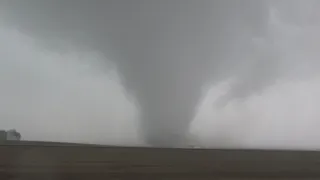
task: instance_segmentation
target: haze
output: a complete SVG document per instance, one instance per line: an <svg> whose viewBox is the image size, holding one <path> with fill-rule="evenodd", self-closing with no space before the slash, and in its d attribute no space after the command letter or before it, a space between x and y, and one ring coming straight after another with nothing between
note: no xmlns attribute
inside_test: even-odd
<svg viewBox="0 0 320 180"><path fill-rule="evenodd" d="M320 145L317 127L319 116L317 109L319 100L318 56L319 40L318 30L320 23L316 11L317 1L258 1L232 1L231 5L220 1L182 1L177 0L172 3L156 1L149 2L108 1L111 5L107 15L118 15L114 19L102 14L103 7L81 1L77 4L59 1L44 1L38 2L32 1L12 1L3 4L7 11L2 10L0 63L1 73L1 128L15 128L20 131L24 139L111 144L150 144L157 145L183 143L199 145L205 147L278 148L299 148L317 149ZM164 26L171 22L171 17L176 17L176 25ZM96 17L105 17L109 26L102 25L104 20ZM248 16L237 17L243 12L248 12ZM142 10L132 12L133 7ZM128 22L136 22L129 26ZM145 26L144 21L150 22ZM170 142L163 141L170 138ZM88 16L93 12L94 16Z"/></svg>

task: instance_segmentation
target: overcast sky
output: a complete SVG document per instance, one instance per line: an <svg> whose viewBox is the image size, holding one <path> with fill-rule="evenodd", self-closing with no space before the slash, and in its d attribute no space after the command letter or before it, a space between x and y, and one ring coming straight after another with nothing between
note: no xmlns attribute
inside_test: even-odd
<svg viewBox="0 0 320 180"><path fill-rule="evenodd" d="M116 144L138 144L142 143L139 133L138 112L134 104L130 102L123 88L118 82L117 74L110 63L110 71L100 69L100 63L104 62L105 57L97 52L80 50L75 49L67 52L52 52L27 35L1 23L0 28L0 123L0 129L9 129L14 128L22 134L22 138L26 140L38 140ZM223 147L228 146L246 148L269 148L320 149L320 110L320 76L316 73L309 73L318 67L317 61L320 56L320 40L319 27L320 23L305 27L299 27L286 22L271 18L270 23L271 38L277 38L276 47L283 55L279 64L288 75L282 78L277 79L276 83L265 89L259 94L254 94L243 101L231 101L226 107L215 107L214 103L230 86L231 80L226 80L211 88L203 101L190 129L198 144L208 147ZM308 13L314 20L316 15Z"/></svg>

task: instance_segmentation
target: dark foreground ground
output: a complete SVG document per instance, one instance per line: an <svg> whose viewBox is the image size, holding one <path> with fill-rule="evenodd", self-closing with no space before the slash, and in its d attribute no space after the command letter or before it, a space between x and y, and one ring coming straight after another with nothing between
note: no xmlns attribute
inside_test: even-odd
<svg viewBox="0 0 320 180"><path fill-rule="evenodd" d="M126 179L135 180L155 180L159 179L164 180L187 180L191 179L204 180L210 179L229 180L236 180L240 179L244 180L275 179L283 180L300 179L307 180L315 179L320 180L320 152L284 151L237 150L215 150L193 149L146 148L136 147L106 147L90 145L54 143L31 142L22 142L18 144L14 143L8 143L0 146L0 180L22 180L26 179L35 180L82 180L86 179L91 180L105 180L103 179L120 180Z"/></svg>

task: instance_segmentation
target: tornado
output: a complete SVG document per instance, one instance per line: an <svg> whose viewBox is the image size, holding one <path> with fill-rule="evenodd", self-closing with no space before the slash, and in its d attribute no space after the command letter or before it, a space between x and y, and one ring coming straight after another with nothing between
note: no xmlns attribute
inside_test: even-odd
<svg viewBox="0 0 320 180"><path fill-rule="evenodd" d="M122 78L122 82L127 91L134 96L141 111L141 129L143 137L148 144L155 146L177 146L186 144L189 125L195 114L197 105L203 95L202 90L204 85L211 84L235 74L242 63L245 63L252 52L252 37L264 37L267 21L268 3L264 0L76 0L12 0L1 2L5 12L5 19L8 24L33 37L49 44L61 39L79 47L93 49L105 55L106 61L110 60L115 63Z"/></svg>

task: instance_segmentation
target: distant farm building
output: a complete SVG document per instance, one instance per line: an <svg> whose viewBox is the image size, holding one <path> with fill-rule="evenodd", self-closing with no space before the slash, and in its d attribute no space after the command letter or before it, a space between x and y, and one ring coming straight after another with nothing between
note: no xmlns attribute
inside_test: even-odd
<svg viewBox="0 0 320 180"><path fill-rule="evenodd" d="M14 129L6 131L4 130L0 130L0 141L8 141L6 140L13 141L19 141L21 138L21 134Z"/></svg>

